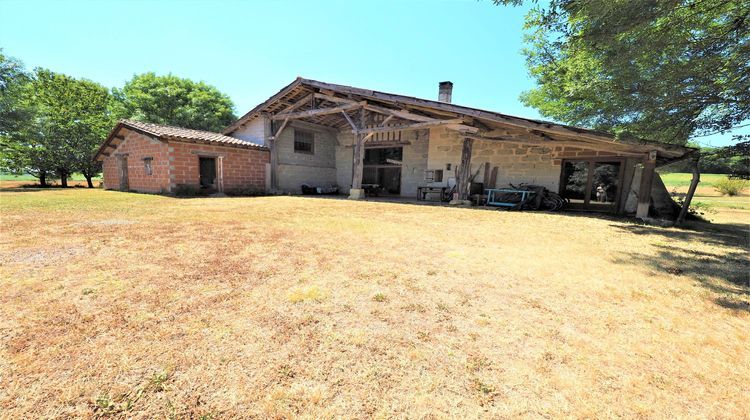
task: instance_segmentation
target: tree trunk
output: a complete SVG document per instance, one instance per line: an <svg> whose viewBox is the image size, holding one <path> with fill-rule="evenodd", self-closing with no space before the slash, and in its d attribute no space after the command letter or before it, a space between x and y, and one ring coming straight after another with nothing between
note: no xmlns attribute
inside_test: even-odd
<svg viewBox="0 0 750 420"><path fill-rule="evenodd" d="M460 200L467 200L469 197L471 169L471 157L472 153L473 139L469 138L464 138L463 142L461 160L457 182L457 190Z"/></svg>
<svg viewBox="0 0 750 420"><path fill-rule="evenodd" d="M68 175L67 171L61 170L58 171L60 177L61 185L63 188L67 188L68 186L67 180L68 176Z"/></svg>
<svg viewBox="0 0 750 420"><path fill-rule="evenodd" d="M90 174L86 173L84 173L84 176L87 182L88 189L89 188L93 188L92 176Z"/></svg>
<svg viewBox="0 0 750 420"><path fill-rule="evenodd" d="M39 176L39 182L41 187L45 187L47 186L46 177L47 174L46 171L40 171Z"/></svg>
<svg viewBox="0 0 750 420"><path fill-rule="evenodd" d="M685 198L684 199L682 207L678 216L675 223L678 226L682 224L687 216L691 202L698 184L700 181L700 175L698 159L697 157L691 162L692 168L692 176L691 183Z"/></svg>

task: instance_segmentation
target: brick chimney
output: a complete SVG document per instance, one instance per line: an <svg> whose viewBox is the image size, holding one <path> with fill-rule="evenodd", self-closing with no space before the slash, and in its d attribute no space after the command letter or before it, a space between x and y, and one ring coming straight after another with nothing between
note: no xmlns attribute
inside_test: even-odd
<svg viewBox="0 0 750 420"><path fill-rule="evenodd" d="M449 81L444 81L439 83L439 92L438 101L447 103L451 103L452 95L453 83Z"/></svg>

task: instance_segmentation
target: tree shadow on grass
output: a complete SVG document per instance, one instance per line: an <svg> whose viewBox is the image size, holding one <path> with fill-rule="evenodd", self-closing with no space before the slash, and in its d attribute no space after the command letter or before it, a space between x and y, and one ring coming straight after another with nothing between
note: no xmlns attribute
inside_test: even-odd
<svg viewBox="0 0 750 420"><path fill-rule="evenodd" d="M700 285L717 295L712 300L719 306L736 311L750 312L750 260L748 256L748 225L721 225L701 226L701 231L686 229L669 229L640 225L610 225L613 227L637 235L658 235L664 237L664 242L653 244L642 252L628 252L613 261L618 264L645 265L658 272L665 272L673 275L690 277ZM697 249L692 245L691 240L727 248L725 252L713 252L702 249Z"/></svg>
<svg viewBox="0 0 750 420"><path fill-rule="evenodd" d="M638 235L661 235L666 239L684 241L698 240L705 243L709 244L734 247L744 247L746 251L750 245L750 225L744 224L720 224L694 223L685 228L664 228L641 224L623 225L609 225L612 227Z"/></svg>

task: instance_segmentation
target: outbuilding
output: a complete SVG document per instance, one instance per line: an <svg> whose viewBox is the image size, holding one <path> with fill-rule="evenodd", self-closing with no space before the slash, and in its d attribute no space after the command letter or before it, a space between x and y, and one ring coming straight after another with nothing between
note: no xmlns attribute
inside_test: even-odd
<svg viewBox="0 0 750 420"><path fill-rule="evenodd" d="M266 183L270 160L268 148L251 141L231 137L217 133L128 120L121 120L111 132L94 158L102 162L104 187L108 189L157 193L174 193L182 190L202 190L206 192L222 192L236 190L253 190L264 191L268 189Z"/></svg>

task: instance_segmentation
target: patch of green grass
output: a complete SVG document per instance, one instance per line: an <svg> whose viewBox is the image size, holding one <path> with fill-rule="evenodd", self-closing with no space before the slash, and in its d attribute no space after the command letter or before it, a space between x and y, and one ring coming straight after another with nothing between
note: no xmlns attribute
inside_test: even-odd
<svg viewBox="0 0 750 420"><path fill-rule="evenodd" d="M383 302L387 301L387 297L382 293L377 293L373 296L373 300L377 302Z"/></svg>
<svg viewBox="0 0 750 420"><path fill-rule="evenodd" d="M323 300L325 297L325 293L317 286L310 286L306 287L300 288L295 289L290 293L288 298L291 303L299 303L307 301L311 301L316 302Z"/></svg>
<svg viewBox="0 0 750 420"><path fill-rule="evenodd" d="M670 190L675 187L685 187L689 186L692 178L692 173L660 173L661 178L668 190ZM727 174L700 174L700 186L708 186L713 187L718 182L727 178Z"/></svg>
<svg viewBox="0 0 750 420"><path fill-rule="evenodd" d="M697 197L692 202L706 204L718 208L725 208L741 210L750 210L750 200L746 197L728 197L724 196L718 197L711 197L705 196Z"/></svg>
<svg viewBox="0 0 750 420"><path fill-rule="evenodd" d="M37 181L39 179L27 174L21 175L15 175L4 173L0 173L0 181ZM68 180L75 181L85 181L85 177L79 173L75 173L70 176ZM59 179L52 177L48 178L49 183L55 181L59 182ZM92 179L95 181L99 181L103 178L99 177L96 177Z"/></svg>

